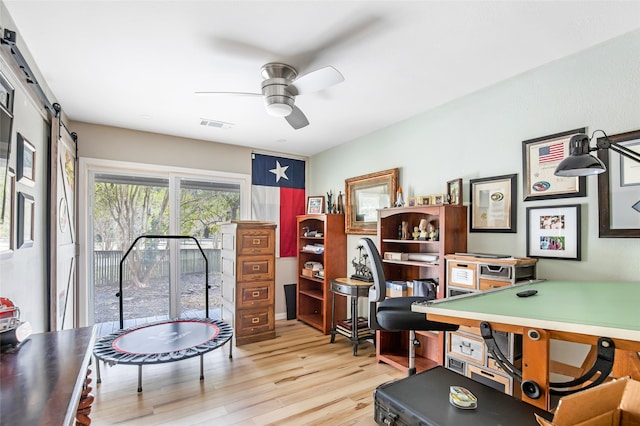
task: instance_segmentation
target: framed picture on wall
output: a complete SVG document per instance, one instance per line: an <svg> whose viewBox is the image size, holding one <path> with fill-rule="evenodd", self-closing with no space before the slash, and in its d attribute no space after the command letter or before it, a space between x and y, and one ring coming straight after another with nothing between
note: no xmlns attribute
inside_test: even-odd
<svg viewBox="0 0 640 426"><path fill-rule="evenodd" d="M21 192L18 193L17 218L17 247L18 249L30 247L34 244L35 203L34 198L30 195Z"/></svg>
<svg viewBox="0 0 640 426"><path fill-rule="evenodd" d="M500 176L470 180L470 193L471 211L469 227L471 232L516 233L516 212L517 174L509 174Z"/></svg>
<svg viewBox="0 0 640 426"><path fill-rule="evenodd" d="M560 162L569 155L569 142L572 135L580 133L586 133L586 128L583 127L533 139L522 141L523 175L523 191L524 201L577 197L586 196L586 177L562 177L554 175L555 170Z"/></svg>
<svg viewBox="0 0 640 426"><path fill-rule="evenodd" d="M543 207L535 207L527 208L527 257L550 258L572 260L581 260L581 204L569 205Z"/></svg>
<svg viewBox="0 0 640 426"><path fill-rule="evenodd" d="M35 184L36 156L36 148L19 133L17 135L17 178L18 182L32 186Z"/></svg>
<svg viewBox="0 0 640 426"><path fill-rule="evenodd" d="M395 195L398 190L398 185L399 169L395 168L346 179L345 181L346 191L346 199L345 232L348 234L375 234L377 231L377 219L378 209L387 208L393 206L395 199Z"/></svg>
<svg viewBox="0 0 640 426"><path fill-rule="evenodd" d="M598 174L599 238L640 238L640 232L640 175L640 164L609 149L597 150L598 158L604 163L607 169L604 173ZM640 129L629 132L609 136L609 141L617 143L637 152L640 152Z"/></svg>

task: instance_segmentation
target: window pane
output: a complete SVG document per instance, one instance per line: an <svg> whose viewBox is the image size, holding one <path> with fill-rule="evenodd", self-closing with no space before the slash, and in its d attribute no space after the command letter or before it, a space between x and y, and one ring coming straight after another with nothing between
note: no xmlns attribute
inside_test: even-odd
<svg viewBox="0 0 640 426"><path fill-rule="evenodd" d="M162 179L116 175L99 174L95 176L94 185L93 223L94 241L94 265L95 323L119 320L119 299L115 296L119 289L119 266L123 256L136 238L142 235L166 235L169 229L169 202L168 179ZM136 318L146 318L169 314L169 245L166 240L141 240L127 257L123 265L123 304L125 320Z"/></svg>
<svg viewBox="0 0 640 426"><path fill-rule="evenodd" d="M219 238L219 223L225 221L236 219L240 217L240 185L235 183L191 180L182 180L180 184L180 234L195 237L198 241L207 258L208 263L209 297L209 309L219 307L220 283L220 254L221 242ZM184 240L181 244L180 294L181 316L190 316L204 309L205 288L204 261L194 240Z"/></svg>

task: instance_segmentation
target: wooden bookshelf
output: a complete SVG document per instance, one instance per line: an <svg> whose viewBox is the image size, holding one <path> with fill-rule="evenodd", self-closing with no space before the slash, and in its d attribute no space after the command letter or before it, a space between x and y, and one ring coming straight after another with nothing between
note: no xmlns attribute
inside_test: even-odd
<svg viewBox="0 0 640 426"><path fill-rule="evenodd" d="M297 292L297 319L328 334L332 328L331 321L331 296L330 283L331 279L346 276L346 235L344 231L345 222L344 215L338 214L314 214L297 216L297 236L298 246L297 265L298 269ZM336 320L344 319L346 315L346 297L336 294ZM323 265L324 275L303 273L306 262L317 262ZM323 246L323 251L319 253L312 250L305 250L306 246ZM306 231L314 231L322 236L305 236Z"/></svg>
<svg viewBox="0 0 640 426"><path fill-rule="evenodd" d="M396 252L412 254L426 254L437 255L438 259L433 262L414 260L382 260L387 281L411 281L422 278L434 278L438 283L438 298L446 297L446 265L445 254L467 251L467 207L455 205L428 205L420 206L380 209L378 213L378 235L380 252L384 259L384 252ZM376 355L378 360L404 370L408 367L408 331L396 332L376 331ZM419 372L444 363L445 333L416 331L416 337L420 343L416 348L416 367ZM439 230L438 241L426 241L401 239L399 233L403 221L408 222L409 230L418 225L423 218L432 223Z"/></svg>

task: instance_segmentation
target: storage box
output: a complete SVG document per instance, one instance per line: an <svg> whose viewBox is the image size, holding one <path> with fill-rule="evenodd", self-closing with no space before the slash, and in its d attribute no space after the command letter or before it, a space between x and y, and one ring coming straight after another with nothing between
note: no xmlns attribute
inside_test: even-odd
<svg viewBox="0 0 640 426"><path fill-rule="evenodd" d="M535 416L540 426L640 426L640 382L627 377L610 382L561 398L552 421Z"/></svg>
<svg viewBox="0 0 640 426"><path fill-rule="evenodd" d="M408 297L408 286L406 281L387 281L386 286L386 293L387 297Z"/></svg>
<svg viewBox="0 0 640 426"><path fill-rule="evenodd" d="M307 268L303 269L302 270L302 275L305 276L309 277L313 277L315 273L316 272L311 269L305 269Z"/></svg>

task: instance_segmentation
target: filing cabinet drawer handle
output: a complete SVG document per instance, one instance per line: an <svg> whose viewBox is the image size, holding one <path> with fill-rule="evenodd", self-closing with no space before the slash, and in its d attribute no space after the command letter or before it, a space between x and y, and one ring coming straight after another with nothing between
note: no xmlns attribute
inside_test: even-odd
<svg viewBox="0 0 640 426"><path fill-rule="evenodd" d="M463 354L471 356L473 354L473 350L474 350L471 346L471 344L467 342L462 342L460 345L460 352Z"/></svg>
<svg viewBox="0 0 640 426"><path fill-rule="evenodd" d="M253 291L252 293L252 297L259 297L260 295L260 291Z"/></svg>
<svg viewBox="0 0 640 426"><path fill-rule="evenodd" d="M253 265L252 268L253 271L259 271L260 269L260 265Z"/></svg>
<svg viewBox="0 0 640 426"><path fill-rule="evenodd" d="M251 319L252 324L256 324L260 322L260 321L259 317L255 317Z"/></svg>

